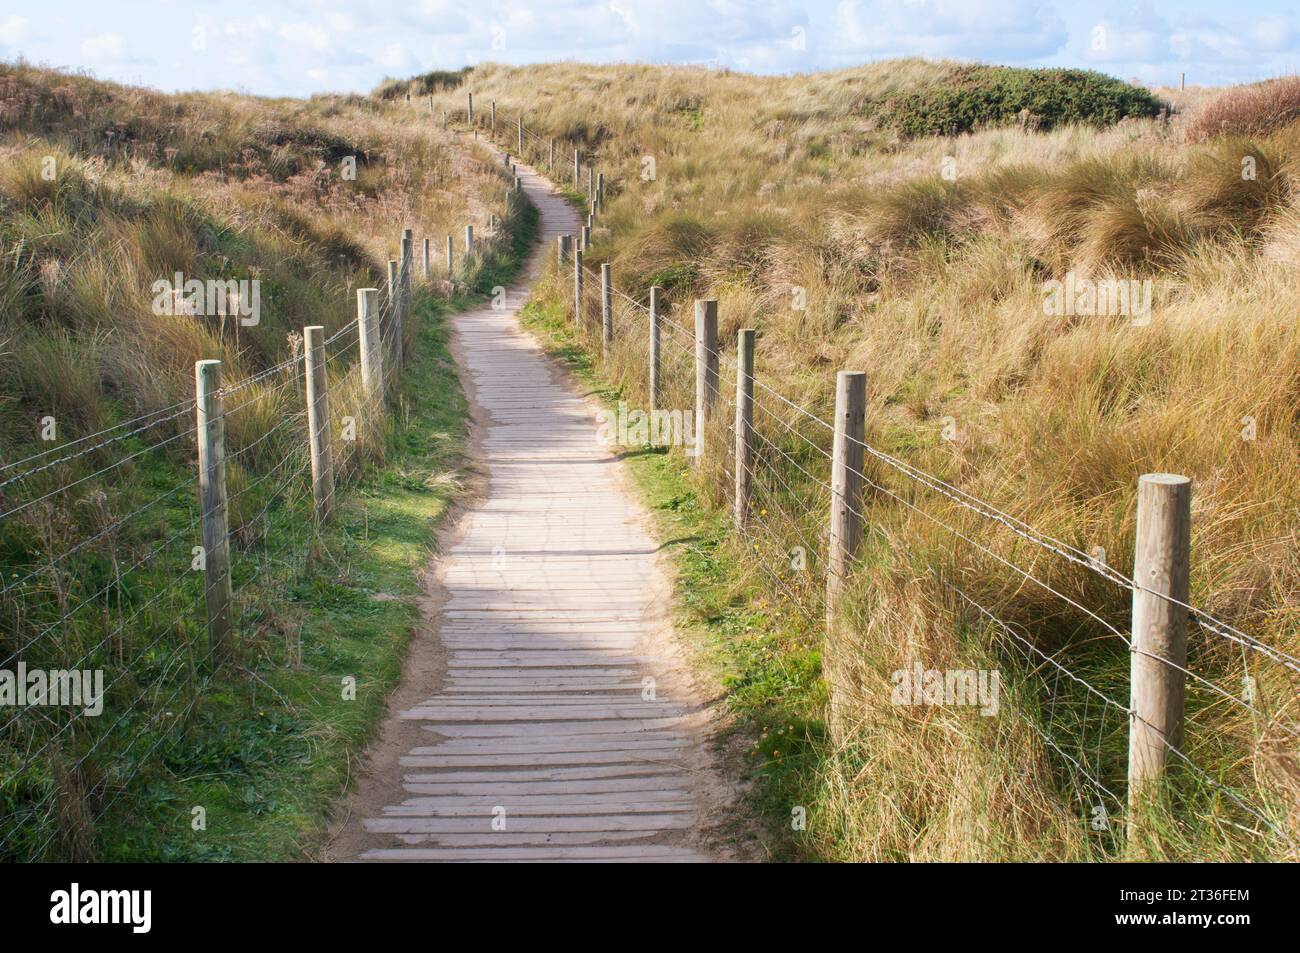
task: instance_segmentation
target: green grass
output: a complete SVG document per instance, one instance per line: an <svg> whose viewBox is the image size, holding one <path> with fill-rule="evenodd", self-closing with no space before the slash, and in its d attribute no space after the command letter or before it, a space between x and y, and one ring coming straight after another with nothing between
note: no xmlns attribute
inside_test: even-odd
<svg viewBox="0 0 1300 953"><path fill-rule="evenodd" d="M779 603L745 583L741 562L746 555L734 538L728 515L699 501L690 477L690 462L681 455L656 447L624 457L675 567L675 627L709 681L723 693L731 717L723 737L728 751L744 750L741 762L726 767L753 780L746 797L748 809L764 830L763 844L773 860L821 860L816 843L792 829L792 809L803 805L812 814L822 764L830 749L823 716L828 692L821 677L820 646L807 639L807 619L794 618L795 607ZM523 324L540 337L547 351L600 400L613 408L623 395L600 378L560 304L535 300L522 313ZM733 824L742 829L751 818L741 816Z"/></svg>
<svg viewBox="0 0 1300 953"><path fill-rule="evenodd" d="M328 808L345 788L353 761L372 737L400 673L403 654L417 616L417 572L429 557L433 528L455 495L467 408L446 349L446 305L430 297L420 297L416 310L420 332L398 397L406 422L395 436L393 457L343 497L335 522L315 542L315 557L302 566L283 542L249 582L258 591L241 623L256 632L260 644L242 644L239 663L223 671L208 688L181 736L161 749L161 759L145 768L136 783L138 793L97 823L99 855L109 860L291 860L309 856L324 829ZM305 499L284 520L285 525L310 518ZM195 807L206 811L206 830L193 830ZM355 679L355 701L345 697L345 678Z"/></svg>

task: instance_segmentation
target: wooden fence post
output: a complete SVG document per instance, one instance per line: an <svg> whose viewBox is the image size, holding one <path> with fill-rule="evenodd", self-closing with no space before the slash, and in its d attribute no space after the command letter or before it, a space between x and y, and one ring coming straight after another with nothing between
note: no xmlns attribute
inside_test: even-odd
<svg viewBox="0 0 1300 953"><path fill-rule="evenodd" d="M737 371L735 409L735 456L734 523L738 532L745 526L750 509L751 479L753 464L753 403L755 344L755 330L742 328L738 333L737 346Z"/></svg>
<svg viewBox="0 0 1300 953"><path fill-rule="evenodd" d="M403 335L405 320L411 311L412 280L411 275L414 263L414 246L413 231L405 228L401 242L401 250L399 284L399 290L401 302L401 318L398 328L398 367L404 366L405 354L405 340Z"/></svg>
<svg viewBox="0 0 1300 953"><path fill-rule="evenodd" d="M398 344L401 327L401 316L400 311L401 305L399 263L397 260L389 260L387 264L387 300L390 312L390 326L392 336L390 340L390 355L387 362L395 380L399 360L398 353Z"/></svg>
<svg viewBox="0 0 1300 953"><path fill-rule="evenodd" d="M581 154L580 149L575 148L574 152L573 169L573 186L575 193L580 186Z"/></svg>
<svg viewBox="0 0 1300 953"><path fill-rule="evenodd" d="M551 138L549 142L549 148L548 169L553 171L555 160L555 139Z"/></svg>
<svg viewBox="0 0 1300 953"><path fill-rule="evenodd" d="M601 296L602 316L602 351L604 357L608 357L609 348L613 341L612 290L611 265L607 262L601 265Z"/></svg>
<svg viewBox="0 0 1300 953"><path fill-rule="evenodd" d="M379 322L379 290L374 288L360 288L356 290L358 332L363 388L368 397L372 398L383 393L382 337Z"/></svg>
<svg viewBox="0 0 1300 953"><path fill-rule="evenodd" d="M581 233L581 240L582 250L586 251L590 248L591 242L591 229L590 225L583 225Z"/></svg>
<svg viewBox="0 0 1300 953"><path fill-rule="evenodd" d="M423 239L422 276L427 282L431 274L431 239L427 237Z"/></svg>
<svg viewBox="0 0 1300 953"><path fill-rule="evenodd" d="M495 137L497 120L496 102L494 98L490 103L491 116L490 125L490 132L492 137Z"/></svg>
<svg viewBox="0 0 1300 953"><path fill-rule="evenodd" d="M324 329L321 325L304 327L304 345L309 445L311 456L312 483L315 517L318 528L327 522L332 512L334 491L334 476L327 388L326 350L324 344Z"/></svg>
<svg viewBox="0 0 1300 953"><path fill-rule="evenodd" d="M581 328L583 320L583 249L579 248L574 250L574 296L575 310L574 317L575 323Z"/></svg>
<svg viewBox="0 0 1300 953"><path fill-rule="evenodd" d="M199 485L205 577L205 599L209 654L219 664L229 655L231 636L231 604L233 596L230 572L224 433L223 399L220 392L222 362L218 360L200 360L195 363L196 387L196 426Z"/></svg>
<svg viewBox="0 0 1300 953"><path fill-rule="evenodd" d="M660 353L660 343L659 286L652 286L650 290L649 305L649 402L651 411L659 408L661 398Z"/></svg>
<svg viewBox="0 0 1300 953"><path fill-rule="evenodd" d="M1179 749L1182 741L1185 692L1190 563L1191 507L1192 483L1188 477L1164 472L1141 475L1138 487L1131 626L1131 695L1129 737L1128 802L1131 815L1139 800L1142 787L1163 775L1170 749Z"/></svg>
<svg viewBox="0 0 1300 953"><path fill-rule="evenodd" d="M604 173L602 172L597 174L594 206L595 210L603 213L604 183Z"/></svg>
<svg viewBox="0 0 1300 953"><path fill-rule="evenodd" d="M472 223L465 226L465 253L466 257L470 256L473 252L474 238L474 231Z"/></svg>
<svg viewBox="0 0 1300 953"><path fill-rule="evenodd" d="M467 92L467 123L472 126L474 121L473 106L473 96L472 92Z"/></svg>
<svg viewBox="0 0 1300 953"><path fill-rule="evenodd" d="M454 270L454 261L453 236L448 233L446 243L446 258L447 276L449 281L453 280Z"/></svg>
<svg viewBox="0 0 1300 953"><path fill-rule="evenodd" d="M697 299L695 303L696 373L695 391L696 397L695 415L696 441L694 461L698 466L705 457L707 430L718 396L719 386L719 353L717 323L718 319L716 299Z"/></svg>
<svg viewBox="0 0 1300 953"><path fill-rule="evenodd" d="M835 425L833 442L826 608L827 627L832 625L840 597L845 589L852 559L863 533L862 500L865 435L866 373L858 371L840 371L837 375Z"/></svg>
<svg viewBox="0 0 1300 953"><path fill-rule="evenodd" d="M568 235L561 235L557 237L557 266L562 266L567 264L569 258L572 236Z"/></svg>

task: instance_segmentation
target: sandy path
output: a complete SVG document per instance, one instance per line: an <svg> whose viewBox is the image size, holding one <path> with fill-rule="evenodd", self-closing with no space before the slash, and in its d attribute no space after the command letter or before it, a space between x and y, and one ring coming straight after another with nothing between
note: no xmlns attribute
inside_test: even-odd
<svg viewBox="0 0 1300 953"><path fill-rule="evenodd" d="M385 728L326 853L334 859L417 861L694 861L722 859L707 831L725 825L732 792L717 770L707 741L713 727L666 623L671 592L645 512L622 484L622 467L610 449L599 444L593 406L568 383L516 320L557 234L578 232L578 215L534 170L520 165L521 184L541 213L539 243L521 280L507 291L507 307L462 313L453 319L454 350L472 407L479 493L454 526L432 568L424 631L418 635Z"/></svg>

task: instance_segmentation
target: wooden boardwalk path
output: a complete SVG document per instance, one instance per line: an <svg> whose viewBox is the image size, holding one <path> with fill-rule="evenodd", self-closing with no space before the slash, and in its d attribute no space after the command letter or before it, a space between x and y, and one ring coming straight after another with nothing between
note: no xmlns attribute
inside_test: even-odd
<svg viewBox="0 0 1300 953"><path fill-rule="evenodd" d="M641 509L620 486L616 451L597 442L597 423L587 402L569 387L518 324L517 312L557 235L579 231L578 215L531 169L519 166L523 187L541 212L541 241L520 283L507 291L507 308L475 310L455 317L458 357L481 423L479 464L486 472L485 494L460 521L455 542L437 563L443 599L436 625L447 655L442 688L400 714L426 728L427 740L400 757L401 785L407 798L362 821L368 846L360 859L407 861L708 861L696 833L701 817L699 732L690 729L693 708L683 693L679 661L670 658L662 623L668 590Z"/></svg>

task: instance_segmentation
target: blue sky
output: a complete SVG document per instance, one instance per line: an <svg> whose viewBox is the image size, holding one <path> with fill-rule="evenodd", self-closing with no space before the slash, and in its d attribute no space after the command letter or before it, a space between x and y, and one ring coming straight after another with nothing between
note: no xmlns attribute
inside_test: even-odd
<svg viewBox="0 0 1300 953"><path fill-rule="evenodd" d="M558 60L704 63L757 72L803 72L836 68L899 55L946 57L1012 64L1084 66L1157 85L1176 84L1181 70L1191 83L1218 85L1295 72L1300 68L1300 13L1294 3L1264 0L1247 4L1215 0L1121 3L1057 0L683 0L398 0L394 3L350 4L325 0L229 0L225 2L166 0L6 0L0 10L0 60L23 56L33 63L90 71L99 77L175 89L238 89L265 95L303 95L324 91L365 91L384 77L490 61L520 63Z"/></svg>

